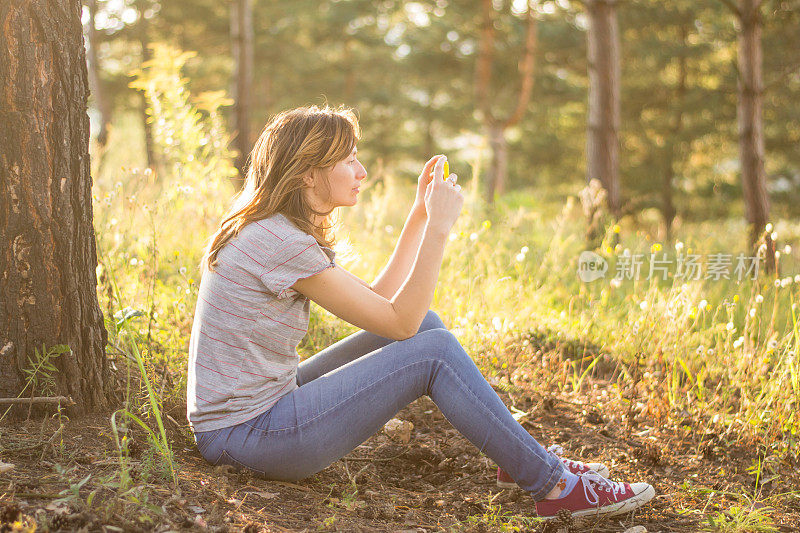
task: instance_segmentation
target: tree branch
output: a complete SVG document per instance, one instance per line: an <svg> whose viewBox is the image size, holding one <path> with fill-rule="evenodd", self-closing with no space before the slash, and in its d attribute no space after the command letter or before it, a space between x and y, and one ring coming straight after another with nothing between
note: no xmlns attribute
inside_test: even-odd
<svg viewBox="0 0 800 533"><path fill-rule="evenodd" d="M491 109L489 94L489 87L491 78L492 64L492 53L494 45L494 30L492 16L493 9L491 0L482 0L482 24L480 41L475 74L475 85L476 97L478 105L485 117L490 122L494 121Z"/></svg>
<svg viewBox="0 0 800 533"><path fill-rule="evenodd" d="M732 11L736 16L740 18L742 17L742 13L741 12L736 5L732 0L718 0L722 3Z"/></svg>
<svg viewBox="0 0 800 533"><path fill-rule="evenodd" d="M534 83L535 57L535 53L537 45L537 34L538 30L537 19L534 14L534 12L529 3L527 14L527 27L525 49L525 54L520 63L521 88L518 97L516 109L514 111L505 122L503 128L512 126L519 122L524 114L531 96L532 90Z"/></svg>
<svg viewBox="0 0 800 533"><path fill-rule="evenodd" d="M42 397L20 398L0 398L0 405L23 404L60 404L67 406L75 405L75 402L71 398L63 396L59 396L55 397Z"/></svg>

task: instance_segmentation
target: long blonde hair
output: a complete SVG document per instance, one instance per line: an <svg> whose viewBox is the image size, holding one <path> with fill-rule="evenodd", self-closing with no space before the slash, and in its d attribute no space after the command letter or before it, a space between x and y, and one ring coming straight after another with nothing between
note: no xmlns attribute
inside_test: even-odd
<svg viewBox="0 0 800 533"><path fill-rule="evenodd" d="M310 106L281 112L268 123L260 135L250 155L250 164L243 189L234 199L233 205L222 221L218 230L210 239L201 266L213 270L219 250L249 223L280 213L284 215L301 230L311 235L323 246L331 246L333 242L331 212L319 212L311 207L302 192L307 186L303 178L310 173L331 167L348 156L360 137L360 129L355 114L351 109ZM314 225L314 216L324 217L322 225Z"/></svg>

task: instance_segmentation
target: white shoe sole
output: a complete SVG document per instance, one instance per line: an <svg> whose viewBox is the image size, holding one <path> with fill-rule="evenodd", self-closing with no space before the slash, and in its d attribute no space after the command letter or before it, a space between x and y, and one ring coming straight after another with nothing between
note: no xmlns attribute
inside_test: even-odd
<svg viewBox="0 0 800 533"><path fill-rule="evenodd" d="M614 504L595 509L589 509L582 511L577 511L572 513L573 518L599 517L604 516L610 517L628 513L637 509L649 502L655 495L655 490L652 486L648 485L642 492L624 501Z"/></svg>

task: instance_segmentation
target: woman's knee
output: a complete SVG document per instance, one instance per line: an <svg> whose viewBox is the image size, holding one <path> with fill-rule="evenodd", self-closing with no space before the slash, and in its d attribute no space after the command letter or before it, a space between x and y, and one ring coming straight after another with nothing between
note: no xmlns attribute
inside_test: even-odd
<svg viewBox="0 0 800 533"><path fill-rule="evenodd" d="M447 329L443 322L439 316L436 312L432 310L428 310L419 328L418 333L421 332L436 329Z"/></svg>
<svg viewBox="0 0 800 533"><path fill-rule="evenodd" d="M458 340L453 333L446 329L442 328L437 328L418 333L414 338L418 338L424 347L423 352L433 352L443 357L456 356L462 356L466 353Z"/></svg>

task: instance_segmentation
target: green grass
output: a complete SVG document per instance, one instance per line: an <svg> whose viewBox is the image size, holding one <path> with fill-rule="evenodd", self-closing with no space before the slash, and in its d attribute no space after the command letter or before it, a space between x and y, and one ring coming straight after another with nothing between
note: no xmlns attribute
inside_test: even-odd
<svg viewBox="0 0 800 533"><path fill-rule="evenodd" d="M789 275L797 273L800 226L794 220L774 220L782 277L762 275L757 279L640 280L612 283L610 277L585 284L576 274L578 256L585 248L585 218L578 199L579 187L516 191L500 199L491 212L477 200L476 183L465 182L466 206L449 240L433 305L492 383L509 389L534 386L548 391L580 391L589 376L603 371L615 383L608 392L642 416L662 420L687 412L708 429L725 437L763 445L778 455L796 453L800 391L799 329L796 308L799 284ZM159 426L150 439L175 476L159 413L161 405L185 405L187 350L197 295L198 267L206 241L216 228L234 190L227 179L231 154L222 147L211 150L196 131L215 131L224 139L219 118L170 92L181 92L184 82L167 77L159 97L182 108L166 116L156 139L170 158L160 174L141 169L141 127L134 116L120 116L104 158L93 157L95 227L99 251L98 292L109 326L110 352L135 363L141 374L153 377L146 390L132 391L124 410L142 421ZM358 206L343 212L336 258L341 265L370 281L390 255L413 197L412 177L389 174L384 180L367 184ZM639 219L605 224L603 242L592 248L614 265L624 253L677 252L707 254L744 252L745 225L738 219L678 223L673 243L661 242L654 217L647 214ZM317 307L312 307L310 330L299 351L306 357L356 330ZM714 518L715 527L734 531L741 520L760 520L765 511L741 505ZM111 318L128 308L142 312L118 329ZM196 128L181 127L188 115Z"/></svg>

